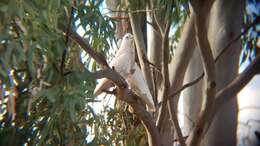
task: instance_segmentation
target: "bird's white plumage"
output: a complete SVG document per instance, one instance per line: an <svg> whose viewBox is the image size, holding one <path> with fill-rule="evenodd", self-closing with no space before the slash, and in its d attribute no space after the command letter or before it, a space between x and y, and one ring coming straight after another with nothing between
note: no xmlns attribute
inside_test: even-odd
<svg viewBox="0 0 260 146"><path fill-rule="evenodd" d="M150 92L147 84L139 67L135 62L135 53L133 36L129 33L127 33L123 38L121 45L115 56L109 65L111 66L109 67L114 67L117 72L124 78L125 78L130 88L131 89L148 105L149 109L150 110L154 111L155 109L153 99ZM93 94L97 95L101 94L104 90L109 88L113 86L113 83L109 79L103 78L96 87Z"/></svg>
<svg viewBox="0 0 260 146"><path fill-rule="evenodd" d="M142 98L142 99L148 106L151 111L154 111L155 109L155 108L152 96L149 89L147 84L142 74L141 70L137 64L135 63L133 68L134 72L133 74L128 76L126 79L130 87L138 96Z"/></svg>

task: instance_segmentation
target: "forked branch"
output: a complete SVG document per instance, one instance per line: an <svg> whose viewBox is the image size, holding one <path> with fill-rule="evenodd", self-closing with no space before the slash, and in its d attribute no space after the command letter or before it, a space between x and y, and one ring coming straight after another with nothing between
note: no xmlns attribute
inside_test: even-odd
<svg viewBox="0 0 260 146"><path fill-rule="evenodd" d="M92 48L83 38L78 35L75 31L71 30L70 37L73 40L78 44L93 58L100 64L104 66L106 68L103 70L92 73L91 74L95 79L106 78L110 79L117 87L117 94L120 100L122 100L126 102L130 105L131 105L134 111L134 115L135 113L139 119L140 119L152 138L152 145L155 146L160 146L161 144L160 135L159 137L159 132L153 119L151 115L147 112L145 108L141 103L137 102L137 99L141 99L129 89L125 80L121 75L114 70L110 68L109 67L104 57L95 52ZM62 29L64 33L65 31L66 33L66 29Z"/></svg>

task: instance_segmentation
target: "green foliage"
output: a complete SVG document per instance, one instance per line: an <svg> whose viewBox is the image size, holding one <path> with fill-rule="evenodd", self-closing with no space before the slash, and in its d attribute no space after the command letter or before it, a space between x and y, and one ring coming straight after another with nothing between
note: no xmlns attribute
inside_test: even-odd
<svg viewBox="0 0 260 146"><path fill-rule="evenodd" d="M0 145L22 145L26 143L29 145L62 145L66 144L75 145L96 145L103 144L110 145L117 136L119 131L114 134L106 124L107 120L102 114L97 114L89 104L97 101L92 94L95 85L95 81L91 76L82 61L81 55L82 51L78 45L71 41L66 45L66 36L58 26L68 26L69 19L72 18L71 26L76 30L80 27L84 28L86 37L90 40L91 45L99 52L108 52L109 45L112 43L114 34L114 23L107 17L102 16L100 8L104 1L89 1L85 4L78 0L72 8L72 1L68 0L25 0L21 1L11 0L0 1L0 76L1 83L4 88L1 88L1 112ZM110 109L107 113L113 113L108 117L112 120L117 113L114 109ZM60 66L63 59L62 56L64 50L67 50L64 60L64 67ZM16 104L9 100L14 93ZM16 113L10 110L12 105L15 105ZM91 133L92 128L88 127L95 127L96 134ZM74 12L71 17L69 12L72 10ZM113 121L109 126L114 127ZM94 134L94 140L90 139Z"/></svg>
<svg viewBox="0 0 260 146"><path fill-rule="evenodd" d="M85 1L84 3L80 3L77 7L78 8L77 12L76 21L80 21L79 25L77 27L81 26L84 30L85 31L84 36L86 36L89 41L90 39L90 43L96 51L105 54L108 50L112 44L113 41L115 41L114 33L115 31L115 21L112 21L109 17L105 16L102 15L101 10L104 6L102 5L103 1L104 0L100 0L96 1L94 0L92 1Z"/></svg>

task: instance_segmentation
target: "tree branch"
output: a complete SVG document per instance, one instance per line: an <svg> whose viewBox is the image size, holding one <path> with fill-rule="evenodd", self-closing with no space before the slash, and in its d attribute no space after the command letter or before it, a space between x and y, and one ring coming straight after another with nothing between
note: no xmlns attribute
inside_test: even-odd
<svg viewBox="0 0 260 146"><path fill-rule="evenodd" d="M141 27L140 26L140 21L137 15L135 15L131 13L129 13L129 16L132 29L136 46L137 54L138 58L141 68L143 74L148 85L149 89L151 89L151 75L149 70L149 66L145 64L145 62L143 58L143 56L147 56L146 55L144 51L145 51L145 45L143 36Z"/></svg>
<svg viewBox="0 0 260 146"><path fill-rule="evenodd" d="M198 123L195 128L193 133L192 134L188 139L189 141L189 138L192 137L196 138L197 135L195 134L200 133L201 137L205 136L208 131L208 129L210 126L213 120L219 109L227 102L234 98L239 91L252 79L255 75L260 73L260 56L258 56L245 70L244 72L240 74L230 83L223 89L217 92L216 96L215 100L216 99L212 106L206 111L202 114L206 114L206 118L205 123L201 124L202 123Z"/></svg>
<svg viewBox="0 0 260 146"><path fill-rule="evenodd" d="M156 67L156 65L152 63L147 59L145 55L143 56L143 60L154 68L155 68L155 70L159 73L161 73L160 69Z"/></svg>
<svg viewBox="0 0 260 146"><path fill-rule="evenodd" d="M152 146L161 146L161 138L159 134L159 132L156 126L155 122L150 114L148 113L143 105L137 102L136 101L137 98L140 98L136 96L138 95L133 94L133 92L129 90L127 90L124 95L129 95L128 96L129 97L134 97L132 98L125 98L127 99L123 101L125 101L129 104L131 105L134 110L134 112L141 120L147 131L147 134L151 134Z"/></svg>
<svg viewBox="0 0 260 146"><path fill-rule="evenodd" d="M107 78L111 80L111 82L112 80L114 84L121 88L125 88L127 87L127 83L123 77L118 73L114 70L110 68L106 68L106 69L94 72L90 72L91 75L96 79Z"/></svg>
<svg viewBox="0 0 260 146"><path fill-rule="evenodd" d="M176 53L173 58L169 65L169 72L170 90L173 91L177 91L182 85L183 80L184 78L184 74L187 68L190 59L195 47L195 38L194 21L194 17L192 14L191 17L187 18L186 22L184 26L182 34ZM157 123L159 127L163 126L162 124L163 118L165 114L165 109L161 108L158 114ZM168 96L167 98L162 100L162 101L170 99L172 103L175 103L174 107L177 108L178 101L179 97L178 96L172 97L172 98ZM164 104L168 102L164 102L162 107L163 107L167 106L165 105Z"/></svg>
<svg viewBox="0 0 260 146"><path fill-rule="evenodd" d="M238 92L242 90L247 83L257 74L260 74L260 54L241 74L237 75L237 77L230 83L224 88L222 90L218 91L216 95L216 99L212 108L212 111L208 113L211 117L215 117L214 116L220 108L222 106L227 102L234 98L238 93ZM211 123L210 121L209 125Z"/></svg>
<svg viewBox="0 0 260 146"><path fill-rule="evenodd" d="M192 0L191 3L195 16L195 22L196 38L198 47L200 50L202 58L203 63L204 71L206 75L206 99L205 108L202 113L202 114L199 118L198 122L195 127L187 141L189 145L194 146L195 146L199 145L202 139L203 135L203 131L205 130L203 127L208 119L207 111L211 108L214 102L216 91L216 81L215 68L215 64L213 55L207 35L206 19L211 9L214 0L205 1L199 0Z"/></svg>
<svg viewBox="0 0 260 146"><path fill-rule="evenodd" d="M129 11L125 10L113 10L109 8L104 8L110 11L108 12L103 14L103 15L107 15L111 13L133 13L131 14L137 13L141 13L152 12L160 10L159 8L152 9L148 10L144 9L134 10Z"/></svg>
<svg viewBox="0 0 260 146"><path fill-rule="evenodd" d="M169 45L168 36L170 28L170 24L169 19L166 24L165 31L162 38L163 42L162 44L163 52L163 57L162 55L163 60L163 64L162 68L163 74L163 81L164 85L163 98L166 99L168 98L169 92L169 85L170 87L169 76L168 64L169 56ZM181 146L186 146L185 141L183 137L182 132L179 125L178 121L177 112L174 107L175 106L171 104L170 100L163 100L163 102L167 102L168 111L170 116L171 121L173 126L176 131L179 142Z"/></svg>
<svg viewBox="0 0 260 146"><path fill-rule="evenodd" d="M94 72L95 73L91 72L90 73L95 79L106 78L110 79L118 88L117 92L119 99L124 101L131 105L134 111L134 115L135 113L139 119L140 119L147 130L147 134L151 134L153 146L160 146L161 144L160 135L159 137L159 132L153 119L149 113L147 112L145 108L141 103L137 102L137 99L141 99L129 89L127 88L128 86L124 78L118 73L114 70L110 68L109 67L104 57L96 53L92 48L87 42L83 40L83 38L78 35L75 31L71 30L71 33L70 38L71 38L81 46L90 56L94 58L97 62L105 67L105 69L100 71ZM63 33L66 29L62 29Z"/></svg>
<svg viewBox="0 0 260 146"><path fill-rule="evenodd" d="M191 86L192 86L197 83L204 77L204 73L202 73L199 77L192 81L183 85L183 86L174 92L170 93L169 96L169 97L173 97L179 94L185 89Z"/></svg>
<svg viewBox="0 0 260 146"><path fill-rule="evenodd" d="M97 79L104 78L104 77L109 79L118 87L117 94L119 99L124 101L130 105L133 108L134 112L140 120L141 120L147 131L147 134L150 134L152 138L152 145L155 146L160 146L161 144L161 142L158 129L157 128L155 122L152 117L146 110L144 106L140 103L139 104L138 99L140 99L134 92L127 88L127 84L124 78L118 73L114 70L109 68L106 69L101 71L98 71L90 74Z"/></svg>
<svg viewBox="0 0 260 146"><path fill-rule="evenodd" d="M87 41L82 38L79 34L70 28L70 32L71 32L69 37L78 44L95 60L96 60L96 62L100 64L103 68L108 68L109 66L105 58L100 54L94 51L94 50ZM65 34L67 29L63 26L59 25L59 29L61 29Z"/></svg>
<svg viewBox="0 0 260 146"><path fill-rule="evenodd" d="M240 39L241 36L248 32L249 29L259 23L260 23L260 16L259 16L252 22L254 23L252 23L245 28L244 27L244 31L242 32L227 44L217 56L214 60L215 63L219 60L222 55L228 50L231 45L239 39ZM168 96L172 97L177 95L183 91L185 89L191 86L192 86L201 80L204 76L204 74L205 76L204 71L201 75L189 83L185 84L180 88L174 92L170 93L170 95Z"/></svg>
<svg viewBox="0 0 260 146"><path fill-rule="evenodd" d="M63 76L64 73L64 66L67 52L68 52L69 43L70 29L68 28L71 28L71 23L73 16L73 7L71 7L70 12L68 24L67 26L68 26L66 31L65 46L65 47L62 54L62 58L60 66L60 71Z"/></svg>

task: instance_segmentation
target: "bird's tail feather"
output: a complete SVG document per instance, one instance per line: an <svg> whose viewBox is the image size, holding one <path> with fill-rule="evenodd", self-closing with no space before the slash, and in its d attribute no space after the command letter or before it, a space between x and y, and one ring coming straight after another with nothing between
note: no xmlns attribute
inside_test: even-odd
<svg viewBox="0 0 260 146"><path fill-rule="evenodd" d="M101 79L101 80L96 86L95 90L94 91L94 95L98 96L99 95L105 90L113 86L113 82L106 78L105 78Z"/></svg>

